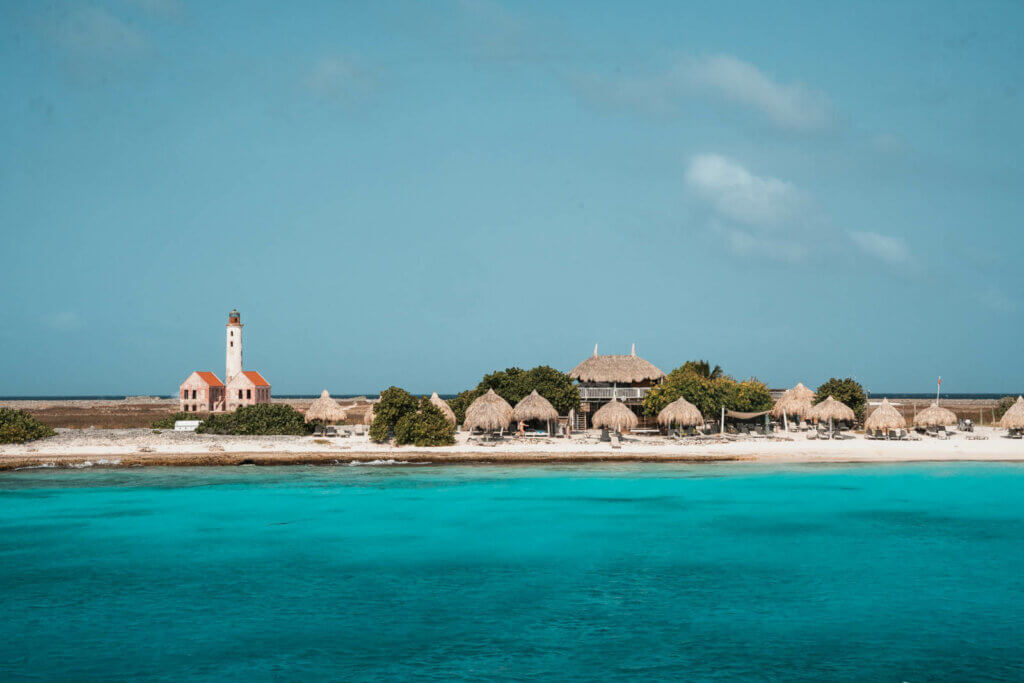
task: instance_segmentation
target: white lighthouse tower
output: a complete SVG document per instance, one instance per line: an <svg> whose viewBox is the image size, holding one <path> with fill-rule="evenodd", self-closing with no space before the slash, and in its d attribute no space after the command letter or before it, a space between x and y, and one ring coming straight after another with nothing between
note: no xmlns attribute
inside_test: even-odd
<svg viewBox="0 0 1024 683"><path fill-rule="evenodd" d="M240 320L240 313L234 309L228 314L228 322L226 326L226 360L225 381L229 383L234 377L242 372L243 365L242 358L242 330L243 326Z"/></svg>

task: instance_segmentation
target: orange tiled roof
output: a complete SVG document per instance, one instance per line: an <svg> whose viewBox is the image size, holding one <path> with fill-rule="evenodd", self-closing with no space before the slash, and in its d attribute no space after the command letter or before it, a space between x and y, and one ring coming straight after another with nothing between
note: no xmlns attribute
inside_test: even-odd
<svg viewBox="0 0 1024 683"><path fill-rule="evenodd" d="M255 386L265 386L269 387L270 383L257 371L242 371L241 375L242 374L246 376Z"/></svg>
<svg viewBox="0 0 1024 683"><path fill-rule="evenodd" d="M226 385L212 372L208 371L198 371L194 372L209 386L216 387L222 387Z"/></svg>

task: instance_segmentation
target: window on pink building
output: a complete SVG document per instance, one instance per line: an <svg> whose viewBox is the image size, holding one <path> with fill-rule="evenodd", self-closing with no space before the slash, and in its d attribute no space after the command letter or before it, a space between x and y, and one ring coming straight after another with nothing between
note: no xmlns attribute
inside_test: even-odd
<svg viewBox="0 0 1024 683"><path fill-rule="evenodd" d="M194 388L192 391L192 397L194 400L197 396L197 392Z"/></svg>
<svg viewBox="0 0 1024 683"><path fill-rule="evenodd" d="M238 392L238 397L239 399L243 398L243 390L239 389Z"/></svg>
<svg viewBox="0 0 1024 683"><path fill-rule="evenodd" d="M247 389L246 392L246 397L247 399L251 399L252 395L252 393L251 389Z"/></svg>

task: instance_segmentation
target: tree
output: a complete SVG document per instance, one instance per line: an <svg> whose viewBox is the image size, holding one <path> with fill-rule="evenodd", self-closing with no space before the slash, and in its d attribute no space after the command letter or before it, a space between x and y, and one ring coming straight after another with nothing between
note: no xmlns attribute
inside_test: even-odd
<svg viewBox="0 0 1024 683"><path fill-rule="evenodd" d="M1010 407L1017 401L1013 396L1005 396L999 399L994 409L994 417L996 421L1000 420Z"/></svg>
<svg viewBox="0 0 1024 683"><path fill-rule="evenodd" d="M310 433L312 428L305 421L303 415L289 405L265 403L240 407L232 413L217 413L207 416L195 430L199 433L235 435L302 435Z"/></svg>
<svg viewBox="0 0 1024 683"><path fill-rule="evenodd" d="M437 407L430 403L429 399L422 398L417 411L408 413L399 419L394 428L395 440L396 445L413 444L420 447L445 446L455 444L454 427L445 417Z"/></svg>
<svg viewBox="0 0 1024 683"><path fill-rule="evenodd" d="M705 360L692 360L684 363L680 369L684 372L692 372L703 378L710 379L718 379L724 377L725 374L720 365L716 365L712 369L709 362Z"/></svg>
<svg viewBox="0 0 1024 683"><path fill-rule="evenodd" d="M55 430L40 422L28 412L21 410L9 408L0 408L0 443L23 443L55 435Z"/></svg>
<svg viewBox="0 0 1024 683"><path fill-rule="evenodd" d="M767 385L754 378L736 384L733 395L727 408L743 412L759 412L771 409L774 403Z"/></svg>
<svg viewBox="0 0 1024 683"><path fill-rule="evenodd" d="M464 391L448 402L455 413L457 422L461 424L465 417L465 410L475 399L492 389L513 406L535 390L550 402L560 414L567 414L570 410L579 408L580 402L579 390L568 375L548 366L538 366L529 370L513 367L487 374L481 380L475 389Z"/></svg>
<svg viewBox="0 0 1024 683"><path fill-rule="evenodd" d="M413 396L403 389L393 386L380 393L380 401L374 405L374 419L369 431L370 439L378 443L387 441L391 433L393 433L396 425L401 418L416 411L418 407L418 402Z"/></svg>
<svg viewBox="0 0 1024 683"><path fill-rule="evenodd" d="M818 388L814 400L815 404L822 402L829 396L845 404L853 410L858 421L864 420L867 398L861 384L851 378L840 379L832 377Z"/></svg>

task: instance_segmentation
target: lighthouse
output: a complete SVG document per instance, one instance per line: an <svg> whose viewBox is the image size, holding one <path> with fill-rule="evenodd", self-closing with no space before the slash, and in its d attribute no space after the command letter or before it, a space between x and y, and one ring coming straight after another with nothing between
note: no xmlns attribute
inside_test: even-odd
<svg viewBox="0 0 1024 683"><path fill-rule="evenodd" d="M234 308L228 315L228 322L226 326L226 361L225 379L228 383L237 375L242 372L243 365L242 356L242 330L243 326L240 320L240 313Z"/></svg>

